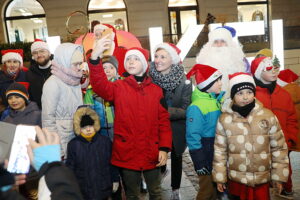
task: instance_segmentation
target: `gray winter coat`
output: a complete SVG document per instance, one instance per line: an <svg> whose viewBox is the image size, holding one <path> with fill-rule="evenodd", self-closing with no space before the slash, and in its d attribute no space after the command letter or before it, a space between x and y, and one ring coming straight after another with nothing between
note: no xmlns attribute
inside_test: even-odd
<svg viewBox="0 0 300 200"><path fill-rule="evenodd" d="M180 155L185 151L186 145L186 110L188 106L189 106L191 102L192 86L191 82L186 82L186 78L184 75L178 87L168 95L166 95L167 101L171 100L172 104L172 107L168 107L168 109L170 116L172 130L173 136L172 135L173 141L173 147L176 154Z"/></svg>
<svg viewBox="0 0 300 200"><path fill-rule="evenodd" d="M12 110L10 111L8 116L3 120L4 122L11 123L16 125L20 124L29 125L36 125L41 126L41 113L36 103L34 102L30 102L23 111L16 111Z"/></svg>

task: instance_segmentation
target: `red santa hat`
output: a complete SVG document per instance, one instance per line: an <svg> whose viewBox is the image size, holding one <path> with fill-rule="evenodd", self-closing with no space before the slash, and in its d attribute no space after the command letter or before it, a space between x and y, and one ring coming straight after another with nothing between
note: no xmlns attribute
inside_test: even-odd
<svg viewBox="0 0 300 200"><path fill-rule="evenodd" d="M209 41L212 42L216 40L223 40L228 43L228 42L232 41L232 34L228 29L223 27L219 27L219 28L213 30L209 32L208 38L209 36Z"/></svg>
<svg viewBox="0 0 300 200"><path fill-rule="evenodd" d="M274 66L271 58L267 57L260 57L255 59L254 59L251 64L251 72L255 78L258 78L256 79L261 80L261 73L265 70L271 68L275 67Z"/></svg>
<svg viewBox="0 0 300 200"><path fill-rule="evenodd" d="M255 94L255 86L256 88L255 82L251 74L246 73L242 72L239 72L229 75L229 86L231 94L231 98L233 99L234 95L238 92L244 89L249 89L253 91Z"/></svg>
<svg viewBox="0 0 300 200"><path fill-rule="evenodd" d="M39 39L34 39L36 40L32 43L31 48L31 53L36 50L39 49L45 49L49 51L50 53L49 45L45 42L44 41Z"/></svg>
<svg viewBox="0 0 300 200"><path fill-rule="evenodd" d="M149 52L148 50L142 48L136 47L135 47L128 49L126 52L124 62L124 67L126 62L126 61L129 56L133 55L137 56L140 60L142 64L143 68L143 73L146 72L147 68L148 68Z"/></svg>
<svg viewBox="0 0 300 200"><path fill-rule="evenodd" d="M9 49L7 50L1 50L2 58L2 63L4 64L6 61L11 60L16 60L20 62L20 66L24 65L23 64L23 49Z"/></svg>
<svg viewBox="0 0 300 200"><path fill-rule="evenodd" d="M289 83L295 82L299 77L298 75L291 70L290 69L286 69L281 71L280 72L278 76L277 83L277 84L281 86L282 87L283 87Z"/></svg>
<svg viewBox="0 0 300 200"><path fill-rule="evenodd" d="M201 64L197 64L193 66L193 68L188 72L187 76L186 74L188 80L191 76L195 75L195 78L197 86L200 90L202 90L204 89L205 91L211 87L211 83L212 83L222 76L222 73L218 70L210 66ZM209 85L210 85L210 87L208 87ZM209 88L206 88L207 87Z"/></svg>
<svg viewBox="0 0 300 200"><path fill-rule="evenodd" d="M172 59L172 64L178 64L181 60L179 55L181 51L177 46L171 43L162 43L160 44L159 44L155 47L154 52L155 52L159 49L163 49L167 51L170 55Z"/></svg>

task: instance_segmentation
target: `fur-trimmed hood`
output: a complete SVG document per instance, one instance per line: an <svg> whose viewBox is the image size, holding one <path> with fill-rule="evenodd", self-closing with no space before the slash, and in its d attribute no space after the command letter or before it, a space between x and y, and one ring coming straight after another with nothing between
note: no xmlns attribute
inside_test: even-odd
<svg viewBox="0 0 300 200"><path fill-rule="evenodd" d="M80 135L80 123L83 115L88 115L94 120L94 124L93 126L96 132L98 132L100 129L100 121L99 117L96 112L92 109L88 107L82 107L78 108L74 115L73 123L74 129L74 131L76 135Z"/></svg>

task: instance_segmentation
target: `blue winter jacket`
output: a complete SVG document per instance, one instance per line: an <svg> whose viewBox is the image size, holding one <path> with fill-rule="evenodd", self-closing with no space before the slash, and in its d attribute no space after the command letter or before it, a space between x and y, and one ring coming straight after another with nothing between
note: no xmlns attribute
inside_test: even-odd
<svg viewBox="0 0 300 200"><path fill-rule="evenodd" d="M214 93L208 93L202 92L198 89L196 87L192 95L192 103L188 108L186 113L186 123L187 127L186 138L187 143L194 166L196 171L201 169L205 167L211 171L212 169L212 164L214 149L214 140L216 127L218 119L221 113L221 104L222 98L225 92L221 92L217 97Z"/></svg>

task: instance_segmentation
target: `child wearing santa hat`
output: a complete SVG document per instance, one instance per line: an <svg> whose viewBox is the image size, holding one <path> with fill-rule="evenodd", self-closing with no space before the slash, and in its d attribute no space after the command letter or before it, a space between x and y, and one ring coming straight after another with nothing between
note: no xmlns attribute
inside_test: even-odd
<svg viewBox="0 0 300 200"><path fill-rule="evenodd" d="M292 147L291 148L292 151L300 151L300 103L299 105L300 99L300 87L298 83L296 81L298 80L299 76L291 70L290 69L281 70L278 76L277 83L279 85L288 92L291 96L293 102L295 106L298 123L298 126L297 145Z"/></svg>
<svg viewBox="0 0 300 200"><path fill-rule="evenodd" d="M186 115L187 116L186 127L187 125L186 139L195 170L199 177L199 186L200 188L196 199L217 199L217 194L216 185L213 183L211 174L213 155L213 149L216 125L220 114L221 114L221 103L223 99L224 91L221 91L222 82L221 81L222 75L220 71L208 65L196 64L187 75L188 79L195 74L195 78L197 86L193 92L192 97L192 104L188 107Z"/></svg>
<svg viewBox="0 0 300 200"><path fill-rule="evenodd" d="M1 50L3 67L0 71L0 115L5 110L8 105L5 94L6 90L8 86L15 82L21 82L28 87L29 85L26 78L26 72L22 69L23 63L23 50L21 49L10 49L6 50Z"/></svg>
<svg viewBox="0 0 300 200"><path fill-rule="evenodd" d="M186 132L186 110L191 101L192 85L190 81L186 81L186 77L184 72L184 68L179 55L181 51L177 46L171 43L161 43L156 46L154 50L154 61L150 63L149 74L153 80L153 82L160 86L163 90L167 104L171 122L173 138L172 144L173 146L171 154L171 184L172 190L171 199L176 200L180 199L180 195L179 191L181 183L182 165L182 155L185 150L186 146L185 136ZM162 173L167 174L166 167L162 167Z"/></svg>
<svg viewBox="0 0 300 200"><path fill-rule="evenodd" d="M228 186L229 194L236 198L243 200L270 200L269 189L269 183L273 182L273 186L277 188L279 194L282 189L282 183L287 181L289 172L288 164L289 162L287 145L285 141L283 133L276 117L270 110L266 108L255 98L256 90L254 80L250 74L240 72L229 76L229 83L231 100L230 104L227 104L222 107L222 113L217 124L214 148L214 155L212 176L217 185L217 189L222 193Z"/></svg>
<svg viewBox="0 0 300 200"><path fill-rule="evenodd" d="M296 146L297 142L298 127L296 113L295 109L294 104L289 93L278 85L277 82L279 71L279 66L273 64L272 58L266 57L260 57L253 60L251 66L251 73L253 74L256 85L256 98L263 103L264 107L268 108L275 114L279 121L281 127L283 131L289 150L295 146ZM292 185L291 172L289 176L288 182L283 185L282 197L292 198L293 193L292 189Z"/></svg>
<svg viewBox="0 0 300 200"><path fill-rule="evenodd" d="M104 99L113 102L115 107L114 134L111 163L120 168L126 190L126 197L129 199L138 199L139 195L141 179L141 175L143 175L147 184L149 193L150 199L161 199L160 172L159 167L166 164L167 158L167 152L171 150L172 146L172 135L168 112L166 108L162 90L156 85L151 80L147 75L148 62L149 54L147 50L138 47L134 48L128 49L125 55L124 65L126 70L130 75L123 80L119 80L112 82L107 80L102 64L102 57L103 53L112 42L110 39L103 38L98 41L94 48L89 61L91 84L95 93Z"/></svg>

